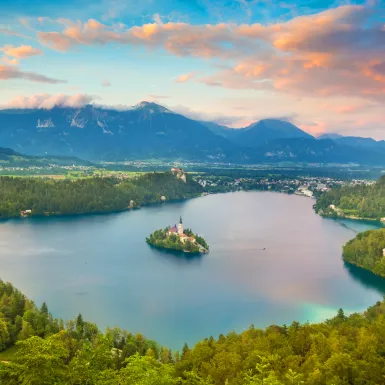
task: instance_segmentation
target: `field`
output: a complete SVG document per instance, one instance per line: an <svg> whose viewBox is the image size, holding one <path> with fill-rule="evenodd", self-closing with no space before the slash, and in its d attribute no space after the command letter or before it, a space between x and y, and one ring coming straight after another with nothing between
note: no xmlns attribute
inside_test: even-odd
<svg viewBox="0 0 385 385"><path fill-rule="evenodd" d="M38 170L24 169L4 170L0 170L0 176L21 177L33 177L48 178L57 180L70 179L76 180L77 179L82 179L94 177L113 177L123 179L127 179L137 177L147 172L129 171L116 171L103 169L89 170L78 170L56 169L55 170L42 168Z"/></svg>

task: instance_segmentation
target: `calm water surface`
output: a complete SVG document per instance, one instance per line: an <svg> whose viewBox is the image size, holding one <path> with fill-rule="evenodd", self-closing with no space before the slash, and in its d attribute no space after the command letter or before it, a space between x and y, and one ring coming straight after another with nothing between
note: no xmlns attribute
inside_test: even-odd
<svg viewBox="0 0 385 385"><path fill-rule="evenodd" d="M133 332L139 332L172 348L180 348L183 342L194 343L199 339L233 330L242 331L251 324L261 327L271 324L290 323L294 320L304 321L320 321L333 316L340 306L347 312L360 311L379 300L385 293L385 280L343 264L341 257L341 246L358 232L375 226L351 221L337 222L319 217L312 211L313 199L268 192L244 192L208 196L183 202L145 208L137 211L111 215L7 221L0 223L0 277L13 283L39 305L45 300L54 316L73 319L80 311L86 319L97 323L101 327L118 325ZM184 258L152 249L145 242L145 237L154 230L177 222L181 214L186 226L204 236L211 247L211 253L200 258Z"/></svg>

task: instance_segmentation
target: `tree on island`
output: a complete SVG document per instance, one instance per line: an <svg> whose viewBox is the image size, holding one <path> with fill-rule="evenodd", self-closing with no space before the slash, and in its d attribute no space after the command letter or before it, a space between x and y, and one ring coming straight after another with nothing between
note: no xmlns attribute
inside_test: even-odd
<svg viewBox="0 0 385 385"><path fill-rule="evenodd" d="M182 218L181 218L178 226L168 227L154 231L149 238L146 238L146 242L151 245L158 248L165 249L169 249L178 251L182 251L188 253L204 253L208 251L209 247L207 243L203 238L198 235L194 234L191 229L183 229Z"/></svg>

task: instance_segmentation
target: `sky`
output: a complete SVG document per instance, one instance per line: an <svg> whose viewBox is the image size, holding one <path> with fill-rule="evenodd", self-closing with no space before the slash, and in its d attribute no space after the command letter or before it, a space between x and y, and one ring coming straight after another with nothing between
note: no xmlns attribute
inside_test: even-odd
<svg viewBox="0 0 385 385"><path fill-rule="evenodd" d="M100 0L0 0L0 108L50 108L55 105L80 106L89 103L116 108L125 108L145 100L155 102L194 119L209 120L233 127L244 127L259 119L279 118L288 120L315 136L327 132L385 139L385 5L383 0L287 0L283 1L265 0Z"/></svg>

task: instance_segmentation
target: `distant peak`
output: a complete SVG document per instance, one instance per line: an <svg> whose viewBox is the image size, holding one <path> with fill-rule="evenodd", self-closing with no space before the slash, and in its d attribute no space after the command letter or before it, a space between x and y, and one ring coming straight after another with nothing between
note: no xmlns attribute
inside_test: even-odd
<svg viewBox="0 0 385 385"><path fill-rule="evenodd" d="M147 101L141 101L141 102L135 105L134 107L137 108L145 108L149 106L150 104L154 104L156 103L151 103Z"/></svg>
<svg viewBox="0 0 385 385"><path fill-rule="evenodd" d="M325 134L321 134L317 136L317 139L338 139L343 137L343 136L337 133L323 133Z"/></svg>
<svg viewBox="0 0 385 385"><path fill-rule="evenodd" d="M134 106L135 109L144 109L154 113L154 112L163 113L171 113L171 111L164 107L160 105L153 102L143 101L142 101Z"/></svg>

